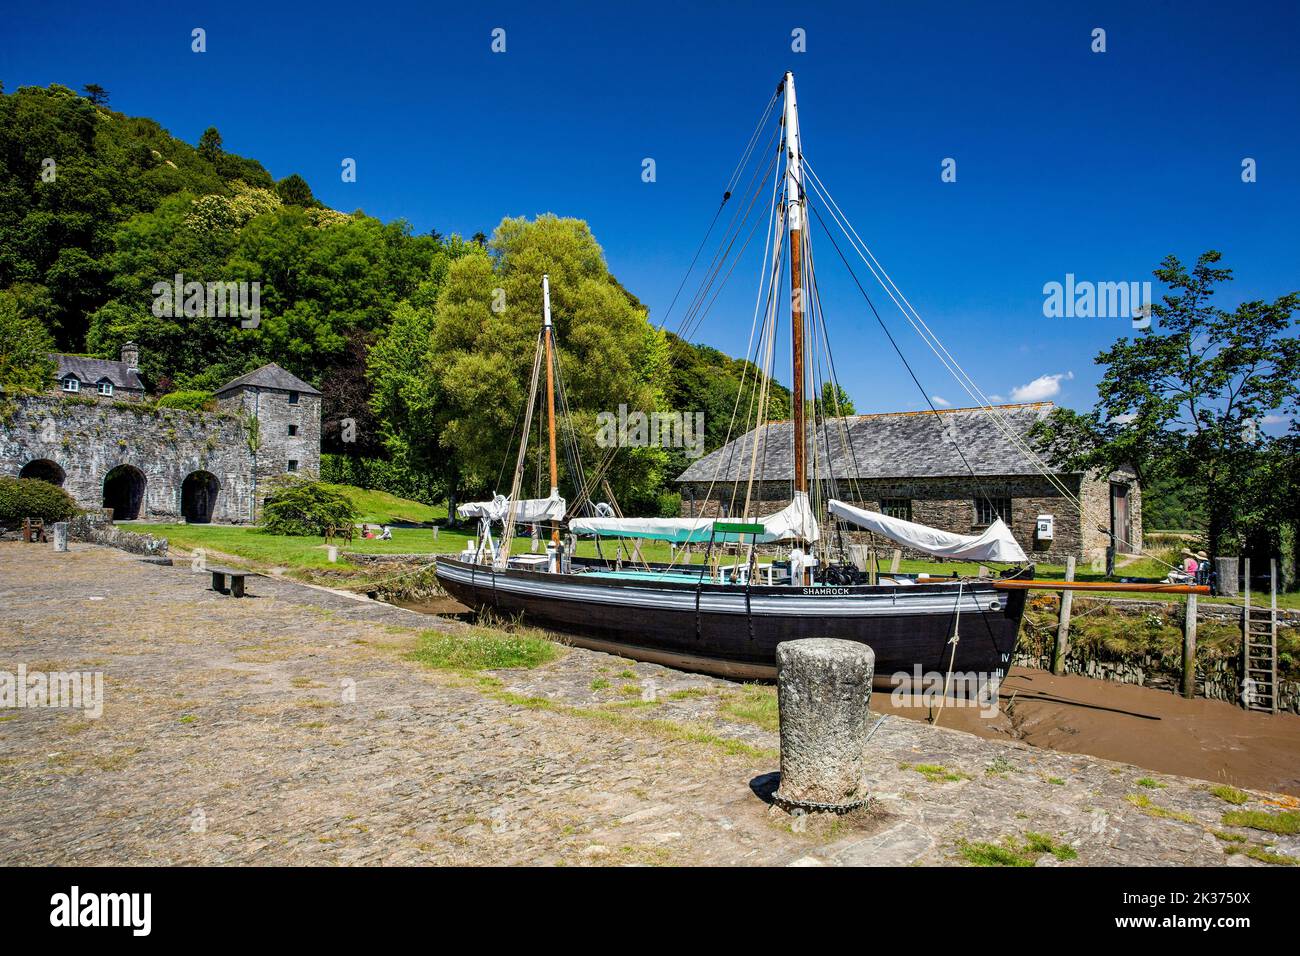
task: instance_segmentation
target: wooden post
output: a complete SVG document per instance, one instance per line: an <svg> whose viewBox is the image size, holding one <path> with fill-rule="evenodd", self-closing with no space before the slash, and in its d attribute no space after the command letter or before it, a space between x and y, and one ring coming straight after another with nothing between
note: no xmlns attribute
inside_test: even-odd
<svg viewBox="0 0 1300 956"><path fill-rule="evenodd" d="M1250 678L1249 668L1250 664L1249 658L1251 593L1250 588L1250 560L1247 556L1244 560L1244 597L1242 623L1241 678L1243 688L1251 686L1246 683ZM1236 594L1236 581L1234 580L1232 593ZM1220 593L1224 593L1221 579L1220 584Z"/></svg>
<svg viewBox="0 0 1300 956"><path fill-rule="evenodd" d="M901 549L893 549L891 558L890 569L890 574L896 574L899 572L901 559Z"/></svg>
<svg viewBox="0 0 1300 956"><path fill-rule="evenodd" d="M1063 675L1065 671L1065 663L1069 650L1069 631L1072 608L1073 591L1068 590L1060 593L1060 613L1052 663L1052 674ZM1075 555L1068 555L1067 561L1065 581L1073 581L1075 577L1076 559Z"/></svg>
<svg viewBox="0 0 1300 956"><path fill-rule="evenodd" d="M1196 668L1197 594L1191 593L1186 596L1183 656L1182 693L1185 698L1191 699L1196 696Z"/></svg>
<svg viewBox="0 0 1300 956"><path fill-rule="evenodd" d="M1277 715L1280 706L1279 701L1277 650L1277 559L1270 559L1270 670L1270 685L1272 712Z"/></svg>

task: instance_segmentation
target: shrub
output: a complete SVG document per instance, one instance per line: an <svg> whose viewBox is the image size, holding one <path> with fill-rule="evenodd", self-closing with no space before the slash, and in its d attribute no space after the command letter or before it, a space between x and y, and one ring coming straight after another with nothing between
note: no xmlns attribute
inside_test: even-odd
<svg viewBox="0 0 1300 956"><path fill-rule="evenodd" d="M75 502L68 493L58 486L42 480L0 477L0 524L17 525L25 518L38 518L48 523L66 520L78 512Z"/></svg>
<svg viewBox="0 0 1300 956"><path fill-rule="evenodd" d="M173 408L197 412L206 411L215 411L217 407L216 398L209 392L197 390L182 390L169 393L159 398L156 403L159 408Z"/></svg>
<svg viewBox="0 0 1300 956"><path fill-rule="evenodd" d="M342 528L354 522L358 515L349 499L316 480L285 476L275 480L273 489L264 504L262 530L268 533L297 536L324 535L329 527Z"/></svg>

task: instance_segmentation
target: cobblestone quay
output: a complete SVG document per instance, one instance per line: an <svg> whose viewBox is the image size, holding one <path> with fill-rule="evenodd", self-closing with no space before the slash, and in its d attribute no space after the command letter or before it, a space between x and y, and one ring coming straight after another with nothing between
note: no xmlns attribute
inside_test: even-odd
<svg viewBox="0 0 1300 956"><path fill-rule="evenodd" d="M145 563L123 552L74 542L66 555L47 546L0 542L0 686L18 672L99 672L103 680L103 710L0 707L0 864L883 864L964 865L979 858L984 844L1013 845L1039 866L1103 864L1268 865L1244 850L1271 841L1271 853L1296 856L1300 839L1224 825L1226 810L1279 810L1261 793L1235 808L1198 782L1086 757L1042 751L890 716L870 741L869 808L825 825L792 820L766 803L779 762L775 727L753 703L769 692L572 648L542 667L471 676L432 669L408 658L424 631L465 626L272 578L249 578L249 599L236 602L208 590L208 575Z"/></svg>

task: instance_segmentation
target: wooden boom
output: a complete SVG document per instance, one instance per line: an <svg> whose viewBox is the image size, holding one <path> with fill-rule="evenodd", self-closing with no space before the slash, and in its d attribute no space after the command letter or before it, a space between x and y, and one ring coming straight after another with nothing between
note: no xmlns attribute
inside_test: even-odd
<svg viewBox="0 0 1300 956"><path fill-rule="evenodd" d="M1090 591L1143 592L1210 595L1209 586L1160 583L1125 583L1024 579L999 579L992 582L995 588L1011 590Z"/></svg>

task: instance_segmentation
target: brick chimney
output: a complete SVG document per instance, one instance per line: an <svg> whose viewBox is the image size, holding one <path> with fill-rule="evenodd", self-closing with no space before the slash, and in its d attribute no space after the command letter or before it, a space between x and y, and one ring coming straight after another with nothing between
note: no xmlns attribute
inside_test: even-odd
<svg viewBox="0 0 1300 956"><path fill-rule="evenodd" d="M129 369L138 370L139 366L139 349L135 342L125 342L121 348L121 360Z"/></svg>

